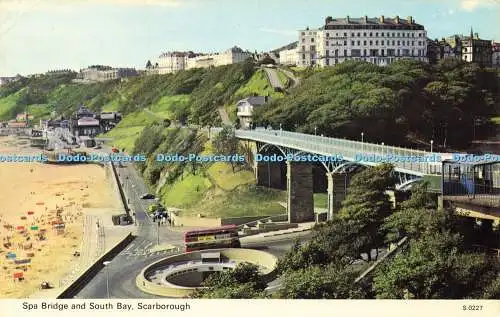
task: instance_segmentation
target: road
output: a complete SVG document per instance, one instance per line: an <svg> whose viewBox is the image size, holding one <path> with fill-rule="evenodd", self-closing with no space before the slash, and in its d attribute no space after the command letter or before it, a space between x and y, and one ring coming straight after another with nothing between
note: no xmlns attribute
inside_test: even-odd
<svg viewBox="0 0 500 317"><path fill-rule="evenodd" d="M277 69L267 68L265 66L264 71L266 72L268 79L270 83L273 88L278 88L283 89L283 87L276 70Z"/></svg>
<svg viewBox="0 0 500 317"><path fill-rule="evenodd" d="M127 249L121 253L88 284L76 297L83 299L107 299L106 278L109 273L110 298L142 299L149 298L149 299L162 298L157 296L146 294L139 290L136 286L135 281L137 276L144 267L166 256L163 254L158 254L145 256L137 255L133 258L125 256ZM296 233L285 236L281 236L274 238L266 239L266 241L254 241L245 243L243 238L242 243L242 248L253 248L269 252L279 257L289 250L293 244L295 237L302 241L309 239L311 234ZM273 282L269 284L275 289L277 282ZM136 239L131 245L138 242ZM177 252L170 255L181 253Z"/></svg>
<svg viewBox="0 0 500 317"><path fill-rule="evenodd" d="M141 177L131 163L115 164L120 181L123 185L123 189L128 200L131 213L135 212L135 220L137 227L136 238L102 270L79 292L76 298L87 298L98 299L107 297L106 281L108 281L111 298L154 298L156 297L142 292L134 285L136 277L144 267L168 255L172 255L181 252L183 245L183 232L166 226L157 226L146 212L149 205L155 202L154 200L145 200L140 198L141 195L148 192L148 188ZM295 238L308 239L308 235L303 233L296 233L291 235L267 238L266 241L252 241L242 238L242 247L261 249L281 257L292 245ZM59 147L64 148L69 145L61 138L67 133L64 131L56 130L48 134L48 138ZM150 248L158 243L158 236L161 244L168 244L180 248L168 251L153 253L149 252ZM101 151L109 153L109 148Z"/></svg>

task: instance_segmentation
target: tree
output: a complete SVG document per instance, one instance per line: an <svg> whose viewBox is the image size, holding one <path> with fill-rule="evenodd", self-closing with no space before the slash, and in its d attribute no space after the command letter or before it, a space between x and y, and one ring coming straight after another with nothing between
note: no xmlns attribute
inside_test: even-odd
<svg viewBox="0 0 500 317"><path fill-rule="evenodd" d="M492 266L483 255L464 252L460 235L447 232L435 232L424 235L419 239L410 242L409 250L398 255L387 265L377 271L374 280L374 288L378 298L403 299L407 293L409 297L419 299L455 299L464 298L484 287L484 277L492 270Z"/></svg>
<svg viewBox="0 0 500 317"><path fill-rule="evenodd" d="M250 263L240 263L232 270L219 272L215 272L208 276L203 283L204 288L197 291L191 296L195 298L262 298L266 296L264 290L267 284L260 273L258 266Z"/></svg>
<svg viewBox="0 0 500 317"><path fill-rule="evenodd" d="M365 244L361 249L368 255L368 261L371 261L371 250L376 249L378 255L378 249L384 242L385 233L381 229L384 219L391 213L391 203L388 195L384 192L394 188L395 181L393 177L393 166L389 164L382 164L372 168L368 168L354 176L350 185L348 195L342 204L342 208L339 213L340 218L352 224L359 229L358 235L366 238Z"/></svg>
<svg viewBox="0 0 500 317"><path fill-rule="evenodd" d="M310 266L311 267L289 272L283 277L282 286L279 291L278 296L284 299L345 299L364 298L364 291L353 283L358 273L350 271L342 270L336 267L332 267Z"/></svg>
<svg viewBox="0 0 500 317"><path fill-rule="evenodd" d="M395 242L406 236L412 239L417 239L429 232L447 230L452 230L452 216L448 211L442 210L436 210L437 206L435 197L427 191L428 183L418 183L413 186L411 196L408 200L403 202L398 210L386 218L382 227L387 233L387 242Z"/></svg>
<svg viewBox="0 0 500 317"><path fill-rule="evenodd" d="M215 151L217 155L231 156L236 154L238 146L238 141L235 135L235 132L233 128L229 126L225 126L219 133L216 137L213 142ZM233 173L235 172L235 168L236 162L230 161Z"/></svg>

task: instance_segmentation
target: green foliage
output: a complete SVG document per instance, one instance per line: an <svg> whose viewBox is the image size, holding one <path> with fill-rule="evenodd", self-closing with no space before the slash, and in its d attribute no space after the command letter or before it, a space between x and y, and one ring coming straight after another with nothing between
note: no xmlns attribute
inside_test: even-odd
<svg viewBox="0 0 500 317"><path fill-rule="evenodd" d="M395 242L406 236L412 239L417 239L429 231L435 231L441 228L450 229L452 228L446 225L452 223L449 213L443 210L436 211L437 206L436 199L433 195L427 192L428 183L417 183L412 187L412 191L410 199L402 203L399 209L388 217L383 225L383 229L387 231L387 242Z"/></svg>
<svg viewBox="0 0 500 317"><path fill-rule="evenodd" d="M349 299L364 298L364 291L358 286L354 285L354 281L356 277L356 272L349 272L340 269L334 266L323 267L317 266L312 266L289 272L283 277L282 286L279 292L278 296L283 299Z"/></svg>
<svg viewBox="0 0 500 317"><path fill-rule="evenodd" d="M227 156L231 156L236 154L238 149L238 140L235 135L235 132L233 128L229 126L225 126L217 135L214 140L213 144L216 154L221 155ZM234 173L235 171L236 162L231 161L231 165Z"/></svg>
<svg viewBox="0 0 500 317"><path fill-rule="evenodd" d="M359 236L366 237L364 250L371 259L371 250L380 247L383 243L385 234L381 227L384 220L391 212L391 203L388 196L384 191L394 188L395 181L392 175L393 171L393 166L389 164L383 164L372 168L368 168L353 177L350 185L348 194L342 204L342 208L339 213L339 217L353 224L359 231Z"/></svg>
<svg viewBox="0 0 500 317"><path fill-rule="evenodd" d="M377 298L403 299L407 291L410 298L423 299L452 299L467 298L470 294L483 288L486 282L491 276L492 264L482 255L464 252L461 237L457 234L452 234L448 232L433 232L422 236L419 240L411 241L408 251L398 255L386 266L379 270L374 278L374 288L377 294Z"/></svg>
<svg viewBox="0 0 500 317"><path fill-rule="evenodd" d="M309 133L313 133L315 127L324 135L357 139L362 131L371 142L401 145L410 145L413 136L428 141L433 139L436 145L465 147L472 138L473 130L473 117L489 118L495 112L494 105L499 103L498 95L499 79L492 70L478 68L473 64L446 60L433 67L425 63L407 60L400 60L386 67L380 67L366 62L350 61L332 67L319 70L310 69L303 71L301 85L281 99L254 111L254 120L258 125L278 127L281 122L284 129Z"/></svg>
<svg viewBox="0 0 500 317"><path fill-rule="evenodd" d="M220 121L217 110L217 108L227 103L232 97L237 90L251 78L255 71L253 62L249 60L245 62L218 67L208 70L199 85L193 90L192 95L191 113L189 118L191 122L202 125L214 125L214 123Z"/></svg>
<svg viewBox="0 0 500 317"><path fill-rule="evenodd" d="M256 265L249 263L241 263L236 266L234 270L230 270L211 273L203 283L205 288L195 293L192 297L197 298L216 298L237 299L264 298L265 296L264 290L266 286L266 284Z"/></svg>

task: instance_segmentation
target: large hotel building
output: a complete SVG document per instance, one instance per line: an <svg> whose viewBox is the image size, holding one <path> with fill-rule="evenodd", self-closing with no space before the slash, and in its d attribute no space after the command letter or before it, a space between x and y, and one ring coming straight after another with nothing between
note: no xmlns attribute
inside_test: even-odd
<svg viewBox="0 0 500 317"><path fill-rule="evenodd" d="M303 67L312 66L323 66L334 65L350 59L362 60L379 65L387 65L400 58L410 58L427 62L427 35L423 25L417 24L410 15L406 20L398 17L388 18L383 16L376 18L370 18L366 16L361 18L338 18L326 17L324 26L318 29L308 29L299 31L299 40L297 49L298 65Z"/></svg>

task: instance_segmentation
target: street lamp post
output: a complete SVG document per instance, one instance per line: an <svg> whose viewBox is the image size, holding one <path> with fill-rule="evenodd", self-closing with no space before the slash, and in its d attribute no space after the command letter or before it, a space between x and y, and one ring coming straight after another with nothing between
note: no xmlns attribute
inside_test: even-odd
<svg viewBox="0 0 500 317"><path fill-rule="evenodd" d="M316 137L317 133L317 127L315 127L314 130L314 134Z"/></svg>
<svg viewBox="0 0 500 317"><path fill-rule="evenodd" d="M107 261L103 262L103 264L105 266L106 272L106 284L107 296L108 300L110 298L109 285L109 267L108 267L111 262L110 261Z"/></svg>
<svg viewBox="0 0 500 317"><path fill-rule="evenodd" d="M158 221L157 226L157 245L161 244L160 243L160 221Z"/></svg>
<svg viewBox="0 0 500 317"><path fill-rule="evenodd" d="M361 141L363 144L364 140L364 132L361 132Z"/></svg>
<svg viewBox="0 0 500 317"><path fill-rule="evenodd" d="M432 140L430 140L430 152L433 153L433 145L434 141Z"/></svg>

